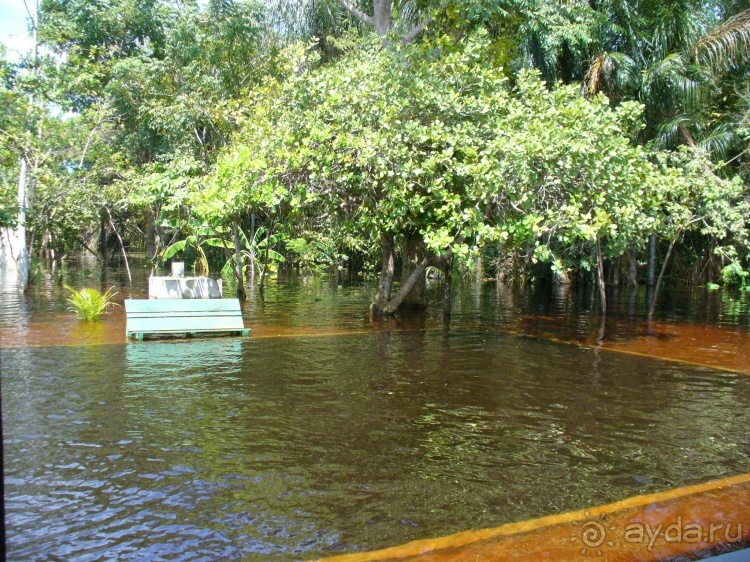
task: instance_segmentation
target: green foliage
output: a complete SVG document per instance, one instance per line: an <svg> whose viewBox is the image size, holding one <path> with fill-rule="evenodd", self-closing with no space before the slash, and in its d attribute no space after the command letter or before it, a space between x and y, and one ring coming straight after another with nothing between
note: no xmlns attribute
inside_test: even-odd
<svg viewBox="0 0 750 562"><path fill-rule="evenodd" d="M6 51L4 46L0 44L0 227L14 227L16 222L17 208L16 190L18 181L19 162L29 141L29 122L33 117L33 112L26 97L17 87L19 68L6 60Z"/></svg>
<svg viewBox="0 0 750 562"><path fill-rule="evenodd" d="M255 98L253 110L232 150L220 159L217 188L210 191L211 205L234 210L233 205L265 206L271 210L282 202L294 209L332 213L345 223L367 231L393 234L417 232L435 254L452 247L459 259L473 255L472 247L500 243L525 249L532 243L534 258L564 267L591 267L593 243L602 238L607 256L620 256L626 248L641 244L653 230L671 238L695 223L696 208L706 228L725 229L732 204L726 195L738 184L708 183L698 171L637 146L630 141L640 128L641 105L626 101L613 110L605 96L582 98L574 85L549 89L534 72L519 72L514 89L509 88L503 71L484 61L487 40L481 34L460 45L443 39L436 44L446 53L436 60L432 44L396 52L381 49L378 41L365 44L334 65L299 75ZM299 256L310 250L306 240L294 239L286 245ZM737 228L745 215L740 212L733 224Z"/></svg>
<svg viewBox="0 0 750 562"><path fill-rule="evenodd" d="M641 140L657 140L661 146L696 145L717 157L725 156L737 143L735 110L741 90L734 87L746 77L748 54L750 50L750 11L742 3L702 2L695 0L668 0L660 2L607 0L597 3L538 0L520 3L524 12L519 30L524 66L538 68L549 81L582 82L584 91L591 94L605 92L614 105L624 100L637 100L644 104L644 128L640 136Z"/></svg>
<svg viewBox="0 0 750 562"><path fill-rule="evenodd" d="M262 274L264 268L273 269L277 264L285 261L285 257L272 248L284 239L284 235L280 233L268 235L264 226L260 226L249 239L243 230L239 228L239 236L243 258L248 260L245 265L245 274L252 273ZM231 257L226 262L221 271L223 276L230 276L236 263L236 256L233 252ZM222 242L230 251L235 249L234 242Z"/></svg>
<svg viewBox="0 0 750 562"><path fill-rule="evenodd" d="M160 0L42 0L39 35L44 46L62 56L10 63L0 58L0 225L14 225L20 157L29 163L28 229L34 241L61 255L83 246L94 247L101 228L111 229L110 217L130 248L141 247L145 236L163 260L181 254L203 274L211 267L229 269L235 258L230 225L253 214L261 224L275 226L272 238L262 226L251 241L241 232L242 253L256 270L267 256L272 267L286 256L307 271L317 271L365 260L364 269L377 267L381 233L397 242L417 238L433 257L452 251L459 269L470 269L481 251L499 263L546 262L559 272L592 269L596 244L614 261L628 249L641 250L651 232L676 245L676 252L688 261L711 262L726 284L745 284L749 253L747 182L750 178L750 65L750 19L746 4L687 0L575 2L532 0L394 2L392 40L363 36L371 26L358 23L336 0L257 3L252 0L215 0L177 5ZM430 15L432 23L407 47L394 39ZM690 148L668 153L657 148L681 144ZM710 163L722 155L725 166Z"/></svg>
<svg viewBox="0 0 750 562"><path fill-rule="evenodd" d="M335 65L292 78L257 103L253 116L244 126L240 143L229 156L233 159L234 188L224 190L230 201L264 201L271 207L280 199L292 208L325 208L348 223L368 231L403 232L422 229L431 249L445 248L465 225L470 232L476 219L477 193L466 187L479 151L488 138L493 104L501 106L506 96L503 75L481 64L482 41L470 42L466 49L433 62L426 52L390 53L373 40ZM248 159L236 160L239 153L248 155ZM220 179L225 168L219 166Z"/></svg>
<svg viewBox="0 0 750 562"><path fill-rule="evenodd" d="M77 314L80 319L89 322L98 320L108 307L115 306L119 306L111 300L118 294L111 288L104 293L92 288L84 288L78 291L65 284L65 288L71 293L68 299L73 311Z"/></svg>
<svg viewBox="0 0 750 562"><path fill-rule="evenodd" d="M213 227L206 223L202 223L195 220L188 220L170 224L177 234L188 233L184 238L168 245L159 255L160 261L166 261L179 254L189 257L193 260L193 269L196 274L204 276L209 274L210 266L206 250L208 246L228 248L233 246L220 236L225 233L225 229L218 227Z"/></svg>
<svg viewBox="0 0 750 562"><path fill-rule="evenodd" d="M164 4L156 0L116 0L105 2L98 2L87 0L43 0L40 7L39 22L40 40L60 54L65 54L65 62L61 68L62 75L66 77L67 89L66 101L73 107L79 109L89 106L100 98L103 87L107 85L111 68L118 60L145 55L159 57L163 55L164 32L163 23L167 15Z"/></svg>
<svg viewBox="0 0 750 562"><path fill-rule="evenodd" d="M335 239L320 234L310 233L310 240L302 237L290 239L285 241L286 250L291 254L291 258L306 272L315 272L320 273L328 271L333 267L343 271L344 264L349 257L345 254L340 252Z"/></svg>

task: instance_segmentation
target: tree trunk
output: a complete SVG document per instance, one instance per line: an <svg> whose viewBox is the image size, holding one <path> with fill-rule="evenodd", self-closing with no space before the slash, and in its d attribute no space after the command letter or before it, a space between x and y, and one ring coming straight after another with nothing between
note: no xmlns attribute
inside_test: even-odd
<svg viewBox="0 0 750 562"><path fill-rule="evenodd" d="M453 258L453 248L450 248L444 255L438 258L429 256L424 257L420 263L414 269L406 281L402 280L402 283L397 294L385 302L382 297L378 298L375 303L371 306L371 312L378 315L388 315L392 314L399 308L409 292L413 289L414 285L424 276L426 268L430 265L435 265L443 263ZM381 280L385 276L381 273ZM386 272L385 277L388 277Z"/></svg>
<svg viewBox="0 0 750 562"><path fill-rule="evenodd" d="M20 158L20 167L17 199L18 209L17 235L18 245L17 267L18 271L18 290L22 292L28 288L29 274L29 261L26 242L26 201L27 171L27 165L25 155Z"/></svg>
<svg viewBox="0 0 750 562"><path fill-rule="evenodd" d="M566 270L562 267L556 267L552 272L552 276L553 284L560 286L570 285L571 281L569 276Z"/></svg>
<svg viewBox="0 0 750 562"><path fill-rule="evenodd" d="M629 285L633 287L637 286L637 251L634 247L629 251L630 257L629 264L628 277L627 281Z"/></svg>
<svg viewBox="0 0 750 562"><path fill-rule="evenodd" d="M649 308L648 317L651 318L655 310L657 302L659 289L662 282L665 271L674 246L676 242L677 236L670 244L669 248L660 272L656 286L654 289L653 297L651 300Z"/></svg>
<svg viewBox="0 0 750 562"><path fill-rule="evenodd" d="M611 268L612 266L611 275L611 285L614 287L618 287L620 283L620 259L619 257L611 261Z"/></svg>
<svg viewBox="0 0 750 562"><path fill-rule="evenodd" d="M108 245L107 238L108 236L106 226L106 220L103 209L101 215L100 240L100 247L102 255L102 260L105 265L108 257Z"/></svg>
<svg viewBox="0 0 750 562"><path fill-rule="evenodd" d="M153 261L156 257L157 253L156 234L156 226L154 217L150 215L148 226L146 232L146 257L149 261Z"/></svg>
<svg viewBox="0 0 750 562"><path fill-rule="evenodd" d="M239 220L235 217L233 224L233 234L235 253L235 275L237 282L237 297L241 300L246 300L246 295L243 272L244 267L244 263L240 236L239 235Z"/></svg>
<svg viewBox="0 0 750 562"><path fill-rule="evenodd" d="M262 269L260 281L260 290L263 294L264 286L264 281L266 276L268 265L270 246L270 241L272 237L274 228L274 223L272 220L269 225L266 244L264 257L262 265Z"/></svg>
<svg viewBox="0 0 750 562"><path fill-rule="evenodd" d="M453 262L453 258L446 260L444 267L444 286L443 309L444 317L450 317L452 305L452 282Z"/></svg>
<svg viewBox="0 0 750 562"><path fill-rule="evenodd" d="M373 0L373 17L361 11L352 0L339 0L342 6L361 22L374 28L379 37L384 38L388 33L394 29L393 14L393 0ZM431 16L427 15L422 21L404 34L402 40L403 43L408 43L418 36L431 21Z"/></svg>
<svg viewBox="0 0 750 562"><path fill-rule="evenodd" d="M597 239L596 250L597 250L598 282L601 302L602 314L606 316L606 288L604 274L604 266L601 248L601 243L599 239Z"/></svg>
<svg viewBox="0 0 750 562"><path fill-rule="evenodd" d="M650 287L654 286L656 279L655 269L656 265L657 237L657 233L652 233L649 239L649 248L647 272L647 285Z"/></svg>
<svg viewBox="0 0 750 562"><path fill-rule="evenodd" d="M251 284L254 280L255 272L255 261L256 257L255 253L256 245L255 247L256 224L256 214L254 211L251 215L251 229L249 239L251 242L251 247L249 250L249 270L248 275Z"/></svg>
<svg viewBox="0 0 750 562"><path fill-rule="evenodd" d="M428 266L442 264L453 259L454 253L452 246L442 256L426 255L416 264L407 278L402 278L399 290L395 296L391 297L394 270L395 254L394 245L392 236L381 233L381 243L383 255L381 275L375 300L370 307L371 313L378 315L389 315L394 313L401 305L417 284L425 281L425 271ZM463 239L459 238L454 243L461 244ZM422 252L425 253L424 248L422 244Z"/></svg>
<svg viewBox="0 0 750 562"><path fill-rule="evenodd" d="M392 10L392 0L374 0L373 4L374 10L374 24L375 30L379 37L383 37L389 33L393 29Z"/></svg>
<svg viewBox="0 0 750 562"><path fill-rule="evenodd" d="M414 269L406 280L402 280L402 283L397 294L389 300L385 306L375 312L384 315L393 314L402 304L405 298L424 275L427 267L431 262L430 257L425 257Z"/></svg>
<svg viewBox="0 0 750 562"><path fill-rule="evenodd" d="M48 228L47 228L42 238L42 247L45 249L42 253L42 258L46 261L55 261L55 253L53 245L53 241L52 236Z"/></svg>
<svg viewBox="0 0 750 562"><path fill-rule="evenodd" d="M132 285L132 276L130 270L127 256L123 240L117 230L113 221L111 213L107 207L107 212L109 219L109 223L119 242L121 254L125 262L126 269L129 281Z"/></svg>
<svg viewBox="0 0 750 562"><path fill-rule="evenodd" d="M426 254L423 240L421 234L404 234L404 245L401 282L404 283L419 266L424 259ZM418 310L426 308L427 304L426 297L426 276L423 274L418 278L413 287L406 296L401 305L404 309L411 309Z"/></svg>
<svg viewBox="0 0 750 562"><path fill-rule="evenodd" d="M379 314L385 309L390 299L392 287L395 265L395 252L393 240L391 236L381 233L380 235L381 239L382 257L381 274L374 303L371 305L371 309L374 313Z"/></svg>

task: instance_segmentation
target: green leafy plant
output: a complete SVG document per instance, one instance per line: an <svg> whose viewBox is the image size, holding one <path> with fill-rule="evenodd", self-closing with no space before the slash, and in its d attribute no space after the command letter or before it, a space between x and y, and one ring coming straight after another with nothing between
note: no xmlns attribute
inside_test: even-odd
<svg viewBox="0 0 750 562"><path fill-rule="evenodd" d="M67 285L63 285L71 294L67 301L71 304L73 311L77 314L79 318L85 321L96 321L107 308L111 306L119 306L111 300L117 293L112 291L114 286L103 293L95 289L85 288L78 291Z"/></svg>
<svg viewBox="0 0 750 562"><path fill-rule="evenodd" d="M303 271L311 273L322 273L333 268L343 270L348 256L339 251L338 243L334 238L315 233L310 231L306 237L293 238L285 241L286 250L291 253L295 262L299 264Z"/></svg>
<svg viewBox="0 0 750 562"><path fill-rule="evenodd" d="M239 228L239 235L242 253L249 262L245 266L245 274L262 274L264 268L271 272L275 269L275 265L285 261L284 256L271 248L284 239L285 235L281 233L267 234L265 226L259 226L250 239L243 230ZM236 263L236 256L232 255L224 265L221 272L224 277L230 275ZM223 246L231 250L235 249L234 242L222 242ZM218 245L215 240L209 240L209 245ZM267 260L263 260L267 254Z"/></svg>
<svg viewBox="0 0 750 562"><path fill-rule="evenodd" d="M221 247L221 240L212 236L218 231L224 232L222 228L212 229L209 225L195 221L190 220L188 221L182 221L166 222L167 225L179 231L186 230L189 234L183 239L173 243L168 246L161 252L160 257L161 261L165 262L179 253L188 254L192 253L194 257L193 270L198 275L208 275L210 267L208 259L203 246L212 246Z"/></svg>

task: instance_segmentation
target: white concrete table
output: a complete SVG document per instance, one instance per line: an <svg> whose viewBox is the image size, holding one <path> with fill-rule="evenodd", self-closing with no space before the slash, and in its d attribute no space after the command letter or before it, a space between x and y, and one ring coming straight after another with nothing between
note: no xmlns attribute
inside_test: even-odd
<svg viewBox="0 0 750 562"><path fill-rule="evenodd" d="M182 277L160 276L153 276L149 278L149 299L218 299L222 298L222 280L206 277Z"/></svg>

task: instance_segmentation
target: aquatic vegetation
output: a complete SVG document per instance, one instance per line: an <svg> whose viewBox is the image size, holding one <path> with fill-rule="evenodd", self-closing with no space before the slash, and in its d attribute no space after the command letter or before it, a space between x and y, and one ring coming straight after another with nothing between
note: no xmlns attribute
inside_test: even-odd
<svg viewBox="0 0 750 562"><path fill-rule="evenodd" d="M73 311L77 314L79 318L85 321L96 321L107 308L111 306L120 306L111 300L117 293L113 291L114 286L103 293L95 289L89 288L84 288L78 291L67 285L64 287L72 293L67 301L72 307Z"/></svg>

